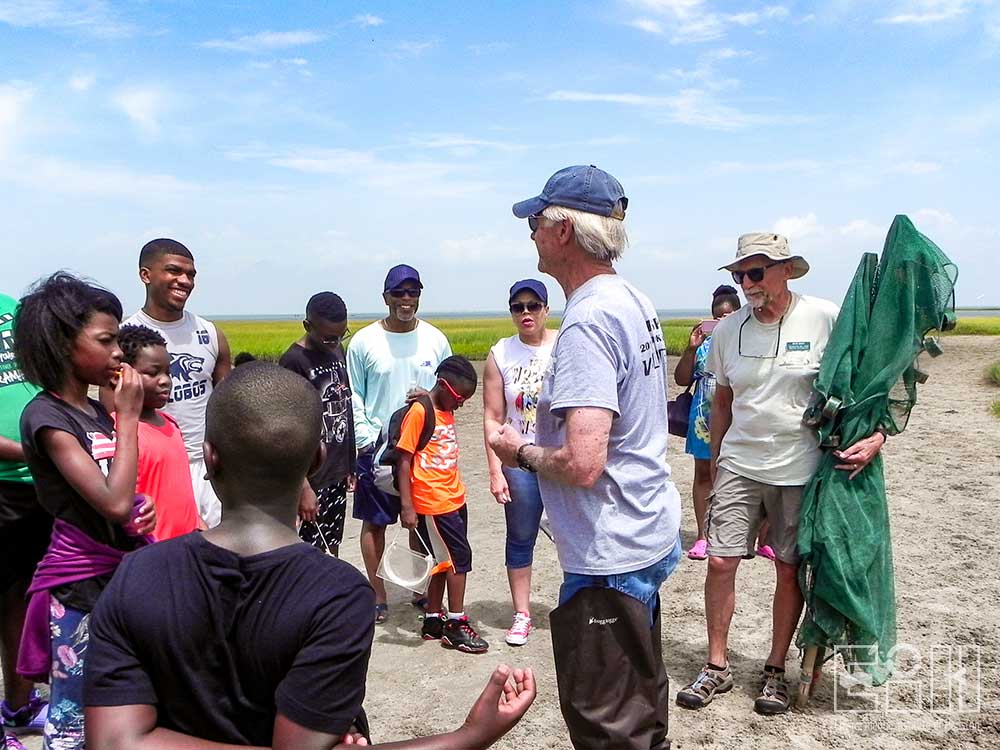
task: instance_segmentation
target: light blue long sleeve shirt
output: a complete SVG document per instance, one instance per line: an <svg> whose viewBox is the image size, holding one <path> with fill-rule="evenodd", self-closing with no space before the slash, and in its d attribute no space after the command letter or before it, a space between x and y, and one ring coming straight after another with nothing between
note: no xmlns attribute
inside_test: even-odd
<svg viewBox="0 0 1000 750"><path fill-rule="evenodd" d="M452 354L450 344L442 332L427 322L421 320L413 331L405 333L387 332L377 320L351 337L347 355L347 367L351 384L356 443L359 450L373 444L377 440L383 425L397 409L403 406L408 391L415 386L430 390L436 383L435 371L440 362Z"/></svg>

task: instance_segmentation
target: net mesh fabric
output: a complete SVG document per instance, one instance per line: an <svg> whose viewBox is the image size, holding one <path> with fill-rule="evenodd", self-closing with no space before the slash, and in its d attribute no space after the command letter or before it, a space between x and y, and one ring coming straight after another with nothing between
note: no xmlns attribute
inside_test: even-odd
<svg viewBox="0 0 1000 750"><path fill-rule="evenodd" d="M846 447L872 434L879 425L892 435L904 430L915 402L920 375L915 361L924 348L927 333L946 326L946 314L954 315L953 293L958 268L904 216L897 216L889 231L880 260L874 253L865 253L843 302L814 386L821 400L833 396L844 405L817 430L823 445ZM867 675L872 684L882 684L892 674L892 654L896 641L896 615L890 531L881 454L852 481L848 472L834 469L838 461L830 448L824 450L817 472L803 490L798 543L801 560L799 575L808 608L797 639L800 647L818 646L828 650L838 647L849 670Z"/></svg>

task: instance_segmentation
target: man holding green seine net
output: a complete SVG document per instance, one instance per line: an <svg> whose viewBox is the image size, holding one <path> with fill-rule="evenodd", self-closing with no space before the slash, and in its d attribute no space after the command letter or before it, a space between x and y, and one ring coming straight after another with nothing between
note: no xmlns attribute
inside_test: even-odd
<svg viewBox="0 0 1000 750"><path fill-rule="evenodd" d="M753 558L757 530L765 519L769 522L768 543L774 550L776 575L771 652L764 663L761 691L753 706L758 713L772 715L786 712L792 702L784 668L788 650L802 610L803 598L797 579L799 557L796 547L802 490L817 468L821 454L818 435L802 421L839 308L832 302L791 292L787 283L808 273L809 265L801 256L791 255L787 238L771 232L741 235L735 261L719 270L728 270L750 304L722 320L714 331L708 369L717 375L717 387L712 406L711 436L713 488L707 515L708 563L705 592L708 645L708 661L693 681L676 694L679 706L698 710L735 685L727 654L728 633L735 607L735 577L741 558ZM849 471L852 479L880 452L886 435L880 430L837 453L838 469Z"/></svg>

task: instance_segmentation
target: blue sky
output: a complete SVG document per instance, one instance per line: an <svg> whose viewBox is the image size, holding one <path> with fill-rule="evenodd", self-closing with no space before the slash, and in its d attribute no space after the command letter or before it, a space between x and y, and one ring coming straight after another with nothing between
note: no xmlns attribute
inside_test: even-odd
<svg viewBox="0 0 1000 750"><path fill-rule="evenodd" d="M294 313L315 290L337 290L355 312L378 310L384 270L398 261L415 264L425 276L424 310L503 310L510 282L537 273L526 224L511 217L511 203L537 193L552 171L572 163L595 163L619 177L630 199L627 221L632 243L620 268L664 308L705 307L742 232L778 229L813 266L797 289L840 301L863 250L878 250L895 213L907 214L960 265L959 305L999 305L1000 225L996 206L1000 121L1000 0L785 1L609 0L605 2L351 3L64 2L57 0L0 0L0 222L3 228L1 290L16 295L35 279L62 266L87 274L118 292L129 309L142 303L135 267L138 249L149 238L170 235L191 247L199 266L199 286L189 306L205 314Z"/></svg>

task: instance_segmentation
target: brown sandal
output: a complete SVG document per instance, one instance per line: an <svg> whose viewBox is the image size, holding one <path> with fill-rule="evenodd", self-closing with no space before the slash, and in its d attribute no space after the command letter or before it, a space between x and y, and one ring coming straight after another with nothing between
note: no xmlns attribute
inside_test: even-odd
<svg viewBox="0 0 1000 750"><path fill-rule="evenodd" d="M730 665L721 670L715 669L706 664L693 681L678 692L676 696L677 705L691 709L700 709L710 704L717 693L724 693L732 690L734 683Z"/></svg>
<svg viewBox="0 0 1000 750"><path fill-rule="evenodd" d="M764 682L760 694L754 702L754 709L757 713L767 716L782 714L788 711L791 704L791 696L784 670L778 671L765 669L763 673Z"/></svg>

